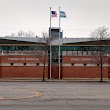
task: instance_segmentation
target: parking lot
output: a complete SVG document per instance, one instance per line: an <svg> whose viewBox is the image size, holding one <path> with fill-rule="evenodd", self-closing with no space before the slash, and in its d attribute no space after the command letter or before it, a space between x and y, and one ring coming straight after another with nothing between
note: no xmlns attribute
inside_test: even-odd
<svg viewBox="0 0 110 110"><path fill-rule="evenodd" d="M101 82L103 83L97 82L0 82L0 110L110 110L110 82Z"/></svg>

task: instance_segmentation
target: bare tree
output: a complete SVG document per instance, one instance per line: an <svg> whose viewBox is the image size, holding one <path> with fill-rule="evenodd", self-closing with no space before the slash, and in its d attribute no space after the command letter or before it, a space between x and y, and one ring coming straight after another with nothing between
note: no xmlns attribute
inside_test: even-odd
<svg viewBox="0 0 110 110"><path fill-rule="evenodd" d="M36 51L36 55L38 59L42 62L43 66L43 81L45 81L46 65L48 62L48 53L50 53L50 46L51 42L55 39L51 37L49 37L49 36L46 32L42 32L42 36L44 37L40 38L39 42L44 44L41 46L40 47L40 51Z"/></svg>
<svg viewBox="0 0 110 110"><path fill-rule="evenodd" d="M17 37L24 37L24 32L23 31L19 31L17 34Z"/></svg>
<svg viewBox="0 0 110 110"><path fill-rule="evenodd" d="M106 57L108 53L109 47L107 46L108 44L108 40L110 36L110 33L108 31L108 27L107 29L104 25L103 27L100 27L95 30L92 32L91 33L90 38L92 42L93 40L93 42L96 46L95 51L97 51L97 57L95 54L95 58L99 64L100 68L100 82L104 81L103 80L103 75L102 71L103 69L103 65L106 60ZM105 46L106 44L106 48Z"/></svg>
<svg viewBox="0 0 110 110"><path fill-rule="evenodd" d="M33 32L31 31L26 32L21 30L18 32L16 33L18 34L13 33L12 32L11 37L31 37L35 36Z"/></svg>
<svg viewBox="0 0 110 110"><path fill-rule="evenodd" d="M27 37L31 37L35 36L33 32L31 31L27 31L29 32L25 32L25 36Z"/></svg>
<svg viewBox="0 0 110 110"><path fill-rule="evenodd" d="M16 36L15 33L11 33L11 37L15 37Z"/></svg>

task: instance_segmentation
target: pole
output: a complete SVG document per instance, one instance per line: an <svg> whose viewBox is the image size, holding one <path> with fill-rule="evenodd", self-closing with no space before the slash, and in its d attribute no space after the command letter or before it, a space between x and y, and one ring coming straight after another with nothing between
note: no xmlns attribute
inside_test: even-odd
<svg viewBox="0 0 110 110"><path fill-rule="evenodd" d="M60 6L59 8L59 56L58 54L59 58L59 80L61 78L60 71Z"/></svg>
<svg viewBox="0 0 110 110"><path fill-rule="evenodd" d="M50 41L50 80L51 78L51 58L52 60L51 54L51 39ZM51 6L50 8L50 25L49 34L50 40L51 38Z"/></svg>

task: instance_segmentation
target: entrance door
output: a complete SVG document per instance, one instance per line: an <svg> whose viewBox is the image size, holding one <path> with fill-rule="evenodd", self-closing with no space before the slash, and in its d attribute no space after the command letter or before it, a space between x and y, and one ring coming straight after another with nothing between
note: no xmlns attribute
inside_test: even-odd
<svg viewBox="0 0 110 110"><path fill-rule="evenodd" d="M59 56L58 58L59 54L58 51L59 53L58 48L59 50L58 46L53 46L51 47L52 51L52 55L51 60L52 60L51 65L51 78L54 79L59 79ZM60 52L61 56L60 54L60 65L62 64L62 52ZM63 66L60 66L60 73L60 78L62 78L62 74L61 73L62 73L61 68ZM49 56L49 58L50 58L50 57ZM49 61L50 61L50 60L49 59Z"/></svg>
<svg viewBox="0 0 110 110"><path fill-rule="evenodd" d="M52 65L52 70L51 68L52 74L52 79L59 79L59 69L58 65Z"/></svg>

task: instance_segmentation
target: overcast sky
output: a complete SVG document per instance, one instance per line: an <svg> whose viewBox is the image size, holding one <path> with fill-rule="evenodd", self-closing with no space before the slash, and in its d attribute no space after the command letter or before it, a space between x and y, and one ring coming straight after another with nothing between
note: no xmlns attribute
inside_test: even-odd
<svg viewBox="0 0 110 110"><path fill-rule="evenodd" d="M50 25L50 8L51 6L52 10L56 10L58 14L59 6L60 6L62 11L65 11L67 16L67 18L62 18L61 21L61 27L64 33L64 37L89 37L91 31L101 26L105 26L109 28L110 30L110 0L0 0L0 36L4 36L9 35L12 33L16 33L20 30L27 31L31 31L35 33L35 35L36 35L40 36L43 31L47 32ZM57 27L59 26L58 22L58 18L52 18L52 27Z"/></svg>

